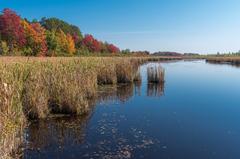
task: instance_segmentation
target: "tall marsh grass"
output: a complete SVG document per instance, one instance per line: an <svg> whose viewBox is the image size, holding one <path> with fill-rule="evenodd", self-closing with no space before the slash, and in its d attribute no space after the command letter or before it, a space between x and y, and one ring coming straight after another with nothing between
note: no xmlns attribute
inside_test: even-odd
<svg viewBox="0 0 240 159"><path fill-rule="evenodd" d="M158 57L144 58L102 57L89 57L79 58L75 57L69 58L36 58L14 57L2 57L0 60L0 154L1 158L8 158L10 154L18 145L21 137L22 130L28 120L46 118L52 114L69 114L80 115L85 114L91 109L92 103L96 97L97 87L98 85L123 83L131 83L134 81L141 81L141 76L137 72L140 65L148 61L158 61L163 59ZM163 81L161 77L165 74L155 67L156 70L150 70L152 83L157 81L155 80Z"/></svg>

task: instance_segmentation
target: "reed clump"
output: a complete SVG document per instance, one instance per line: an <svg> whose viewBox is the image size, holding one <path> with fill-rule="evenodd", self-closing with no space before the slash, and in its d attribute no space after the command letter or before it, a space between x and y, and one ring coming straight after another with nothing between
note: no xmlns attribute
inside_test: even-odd
<svg viewBox="0 0 240 159"><path fill-rule="evenodd" d="M88 71L94 69L93 64L79 61L72 61L70 62L61 62L54 65L51 72L52 76L49 82L49 90L50 96L49 100L50 112L54 114L73 114L80 115L86 113L90 109L89 100L95 97L95 95L97 84L97 77L94 71Z"/></svg>
<svg viewBox="0 0 240 159"><path fill-rule="evenodd" d="M20 143L20 138L25 121L25 119L22 110L22 101L23 81L25 80L26 76L26 72L22 71L23 66L18 64L13 64L15 65L0 65L0 158L9 158L10 153L17 148ZM13 70L18 70L16 71Z"/></svg>
<svg viewBox="0 0 240 159"><path fill-rule="evenodd" d="M109 57L109 61L106 61L106 58L101 58L100 58L98 63L97 61L97 80L99 85L114 84L118 83L117 82L116 69L116 64L114 59L111 59L111 61Z"/></svg>
<svg viewBox="0 0 240 159"><path fill-rule="evenodd" d="M51 75L50 68L49 64L40 63L38 62L34 62L36 63L25 64L25 68L24 68L28 75L23 84L22 99L22 105L23 112L28 119L34 119L45 118L49 115L48 102L50 95L49 89L50 89L50 81Z"/></svg>
<svg viewBox="0 0 240 159"><path fill-rule="evenodd" d="M160 66L155 66L153 67L151 66L147 68L148 83L164 83L165 81L165 70Z"/></svg>
<svg viewBox="0 0 240 159"><path fill-rule="evenodd" d="M137 78L140 76L138 76L137 71L139 70L139 66L140 66L142 62L143 64L142 59L136 60L135 61L131 60L123 59L125 60L119 60L116 65L116 70L117 82L120 83L132 83L134 81L141 80Z"/></svg>

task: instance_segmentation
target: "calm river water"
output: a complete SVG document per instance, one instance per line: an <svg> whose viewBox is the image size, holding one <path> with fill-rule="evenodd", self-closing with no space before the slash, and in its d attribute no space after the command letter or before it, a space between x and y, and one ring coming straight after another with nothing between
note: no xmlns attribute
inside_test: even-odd
<svg viewBox="0 0 240 159"><path fill-rule="evenodd" d="M123 159L131 158L138 159L142 158L151 159L240 159L240 68L235 67L228 65L217 65L205 63L205 61L183 61L164 63L160 63L165 69L165 84L157 85L147 85L146 69L147 65L157 65L152 63L145 65L141 67L142 83L137 83L133 85L121 85L116 88L108 88L100 92L97 103L89 114L83 117L77 118L71 118L67 117L50 119L31 124L26 130L24 147L25 147L23 158L30 159L75 159L84 158Z"/></svg>

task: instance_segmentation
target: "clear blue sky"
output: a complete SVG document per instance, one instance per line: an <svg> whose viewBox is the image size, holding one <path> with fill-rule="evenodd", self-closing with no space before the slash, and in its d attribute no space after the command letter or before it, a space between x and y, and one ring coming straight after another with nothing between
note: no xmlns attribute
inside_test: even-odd
<svg viewBox="0 0 240 159"><path fill-rule="evenodd" d="M132 50L148 50L152 52L160 50L161 51L195 52L202 53L210 53L234 51L240 50L240 0L0 0L0 9L6 8L10 8L18 12L21 16L29 19L45 17L57 17L67 21L80 27L83 33L90 33L99 39L108 41L116 44L122 49L128 48Z"/></svg>

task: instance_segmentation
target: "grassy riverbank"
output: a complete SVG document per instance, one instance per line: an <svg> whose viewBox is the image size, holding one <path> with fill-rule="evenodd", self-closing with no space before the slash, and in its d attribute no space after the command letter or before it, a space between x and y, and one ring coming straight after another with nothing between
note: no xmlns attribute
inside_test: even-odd
<svg viewBox="0 0 240 159"><path fill-rule="evenodd" d="M230 64L239 66L240 64L240 57L238 56L231 56L233 57L229 56L231 57L212 57L206 58L206 61L210 63L217 63L221 64L225 63L226 64Z"/></svg>
<svg viewBox="0 0 240 159"><path fill-rule="evenodd" d="M148 61L171 60L169 57L164 58L160 57L140 57L136 58L126 57L103 57L61 58L36 58L14 57L1 57L0 60L0 106L0 156L5 159L19 144L22 131L27 121L35 120L48 117L52 114L64 114L81 115L88 112L96 95L97 86L105 84L130 83L136 80L139 80L139 75L137 71L140 65Z"/></svg>

